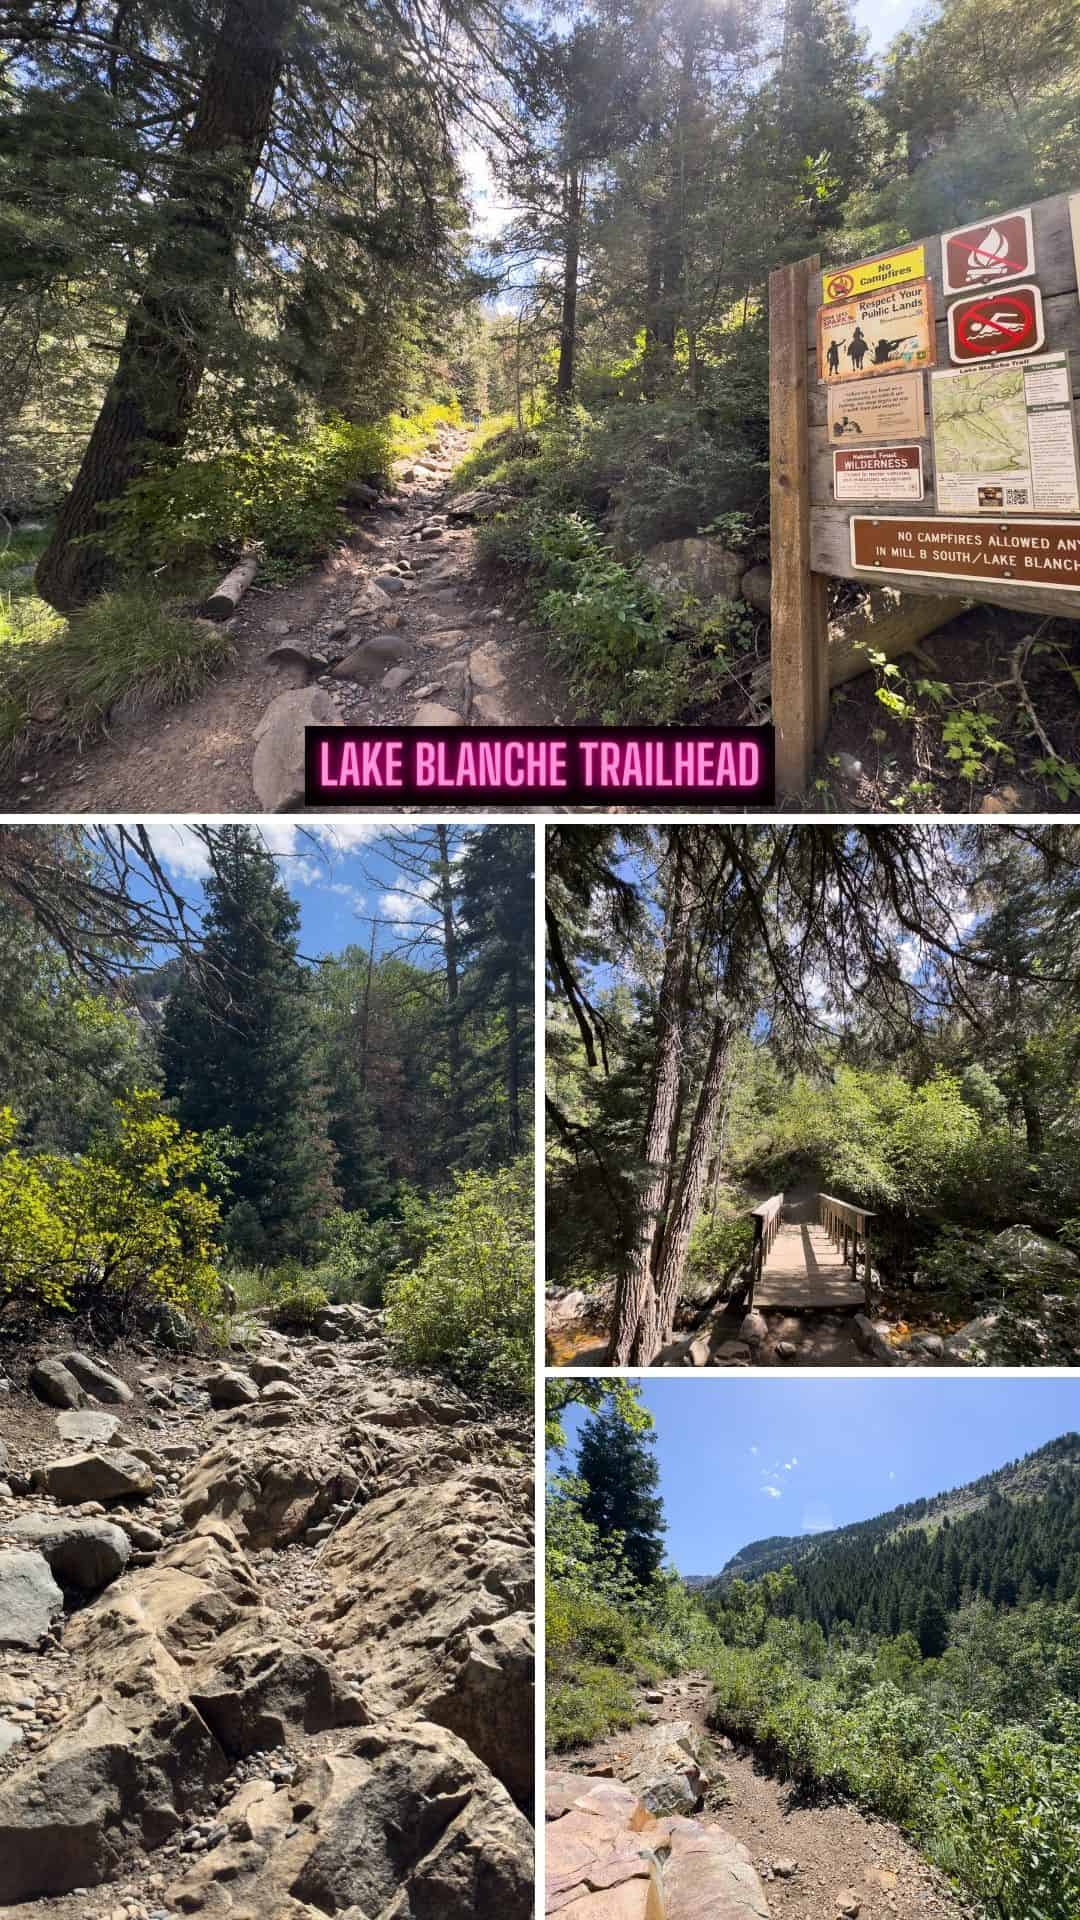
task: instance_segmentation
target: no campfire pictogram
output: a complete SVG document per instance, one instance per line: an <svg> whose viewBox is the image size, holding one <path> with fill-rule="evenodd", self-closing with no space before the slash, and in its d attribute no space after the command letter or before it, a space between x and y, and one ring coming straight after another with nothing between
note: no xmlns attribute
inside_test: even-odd
<svg viewBox="0 0 1080 1920"><path fill-rule="evenodd" d="M1035 272L1035 261L1030 208L1008 214L989 217L971 226L945 233L942 237L943 286L946 294L965 292L1024 278Z"/></svg>
<svg viewBox="0 0 1080 1920"><path fill-rule="evenodd" d="M949 355L955 364L962 364L1015 357L1038 351L1044 340L1043 310L1039 288L1031 285L958 300L948 310Z"/></svg>

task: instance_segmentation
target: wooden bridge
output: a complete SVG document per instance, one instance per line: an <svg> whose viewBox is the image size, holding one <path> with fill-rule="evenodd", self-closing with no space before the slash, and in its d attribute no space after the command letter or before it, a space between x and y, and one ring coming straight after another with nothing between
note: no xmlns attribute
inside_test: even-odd
<svg viewBox="0 0 1080 1920"><path fill-rule="evenodd" d="M821 1193L798 1190L790 1196L775 1194L753 1211L755 1242L747 1307L774 1308L791 1310L869 1309L871 1279L870 1225L875 1215L849 1203Z"/></svg>

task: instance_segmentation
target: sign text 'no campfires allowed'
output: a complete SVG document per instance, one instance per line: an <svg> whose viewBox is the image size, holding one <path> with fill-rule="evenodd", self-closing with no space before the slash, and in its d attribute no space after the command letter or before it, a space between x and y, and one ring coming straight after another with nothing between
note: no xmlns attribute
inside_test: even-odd
<svg viewBox="0 0 1080 1920"><path fill-rule="evenodd" d="M1006 521L965 517L924 519L912 517L856 516L850 521L851 565L861 571L900 573L984 582L1028 584L1073 591L1080 587L1080 524L1075 520Z"/></svg>

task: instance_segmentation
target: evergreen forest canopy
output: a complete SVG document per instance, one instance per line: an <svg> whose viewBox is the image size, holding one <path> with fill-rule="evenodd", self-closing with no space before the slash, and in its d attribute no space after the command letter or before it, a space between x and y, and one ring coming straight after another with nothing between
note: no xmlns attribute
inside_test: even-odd
<svg viewBox="0 0 1080 1920"><path fill-rule="evenodd" d="M1080 1439L1071 1433L970 1485L809 1541L763 1544L798 1549L752 1579L730 1576L691 1591L665 1563L652 1416L625 1391L607 1401L603 1381L556 1386L556 1465L547 1490L548 1739L554 1750L572 1750L645 1716L641 1691L665 1675L703 1669L712 1683L710 1725L741 1743L806 1801L838 1795L899 1824L950 1878L981 1920L1071 1920L1080 1898ZM558 1415L576 1397L591 1409L569 1471ZM730 1564L753 1563L750 1548Z"/></svg>
<svg viewBox="0 0 1080 1920"><path fill-rule="evenodd" d="M1076 986L1080 956L1080 839L1075 828L717 826L557 827L548 832L548 1278L556 1291L581 1288L604 1320L612 1361L648 1364L695 1311L745 1288L752 1240L750 1209L769 1194L807 1184L875 1212L876 1262L885 1292L912 1317L933 1312L957 1325L990 1304L997 1316L986 1356L1071 1362L1079 1348L1077 1254L1080 1249L1080 1123ZM1029 1262L1002 1231L1020 1223L1036 1253Z"/></svg>
<svg viewBox="0 0 1080 1920"><path fill-rule="evenodd" d="M460 483L496 482L505 511L484 534L487 559L530 577L537 614L582 712L622 720L714 713L728 695L746 705L746 668L764 635L748 601L705 597L671 610L637 569L636 557L658 540L709 531L748 561L763 557L768 447L765 282L772 266L822 248L834 263L1080 182L1080 37L1071 0L933 0L872 60L845 0L576 0L572 8L518 7L504 1L166 0L116 6L95 0L0 0L0 509L50 522L15 538L0 570L0 754L28 752L33 720L105 651L118 655L108 691L118 699L134 675L132 635L147 643L139 682L156 698L187 698L228 656L224 642L182 617L197 584L255 540L269 581L284 578L340 537L342 490L354 479L386 484L394 458L460 409L490 416ZM1003 746L990 717L959 707L948 760L974 778ZM502 225L470 217L468 173L485 170ZM1068 795L1067 754L1043 772Z"/></svg>
<svg viewBox="0 0 1080 1920"><path fill-rule="evenodd" d="M432 826L369 835L353 858L376 857L395 883L353 941L321 956L304 953L287 858L275 859L257 829L189 828L205 876L197 889L171 866L169 829L7 827L0 831L0 1275L0 1331L17 1335L28 1312L94 1313L96 1326L122 1331L137 1323L183 1338L226 1338L237 1312L268 1305L280 1324L309 1324L328 1301L381 1305L407 1353L500 1395L521 1396L531 1380L533 1324L531 1111L532 837L529 829ZM334 828L300 832L295 858L329 886Z"/></svg>

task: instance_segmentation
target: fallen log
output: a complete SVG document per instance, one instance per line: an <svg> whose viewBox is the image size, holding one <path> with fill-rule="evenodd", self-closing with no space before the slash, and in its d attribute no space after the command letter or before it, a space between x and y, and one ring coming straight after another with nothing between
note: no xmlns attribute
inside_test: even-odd
<svg viewBox="0 0 1080 1920"><path fill-rule="evenodd" d="M972 603L961 598L905 595L890 587L871 588L862 603L828 625L828 677L830 687L836 686L872 669L867 650L882 653L889 661L915 648L919 642L966 611Z"/></svg>
<svg viewBox="0 0 1080 1920"><path fill-rule="evenodd" d="M217 621L225 620L235 613L241 599L254 580L261 557L260 551L254 549L247 552L218 585L214 592L198 609L201 617Z"/></svg>

